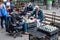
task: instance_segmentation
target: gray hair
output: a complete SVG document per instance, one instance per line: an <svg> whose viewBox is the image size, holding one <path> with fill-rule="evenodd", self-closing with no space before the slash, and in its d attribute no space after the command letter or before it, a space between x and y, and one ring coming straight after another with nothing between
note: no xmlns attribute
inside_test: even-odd
<svg viewBox="0 0 60 40"><path fill-rule="evenodd" d="M35 6L34 9L34 11L37 7L39 10L39 6Z"/></svg>

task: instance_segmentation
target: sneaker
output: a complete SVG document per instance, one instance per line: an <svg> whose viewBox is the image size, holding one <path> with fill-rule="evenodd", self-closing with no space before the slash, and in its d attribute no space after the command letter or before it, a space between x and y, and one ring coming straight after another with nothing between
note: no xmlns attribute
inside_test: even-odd
<svg viewBox="0 0 60 40"><path fill-rule="evenodd" d="M26 35L29 35L29 33L27 32L23 33Z"/></svg>

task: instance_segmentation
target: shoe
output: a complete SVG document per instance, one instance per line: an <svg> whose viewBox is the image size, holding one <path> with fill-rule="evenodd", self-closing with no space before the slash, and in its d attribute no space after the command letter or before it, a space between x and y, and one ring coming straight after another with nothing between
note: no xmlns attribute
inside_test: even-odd
<svg viewBox="0 0 60 40"><path fill-rule="evenodd" d="M23 33L26 35L29 35L29 33L27 32Z"/></svg>

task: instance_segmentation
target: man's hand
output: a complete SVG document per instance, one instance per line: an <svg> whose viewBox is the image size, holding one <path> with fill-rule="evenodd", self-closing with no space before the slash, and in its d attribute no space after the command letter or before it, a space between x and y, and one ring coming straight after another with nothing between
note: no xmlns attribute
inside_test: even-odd
<svg viewBox="0 0 60 40"><path fill-rule="evenodd" d="M24 20L27 20L26 16L22 16Z"/></svg>

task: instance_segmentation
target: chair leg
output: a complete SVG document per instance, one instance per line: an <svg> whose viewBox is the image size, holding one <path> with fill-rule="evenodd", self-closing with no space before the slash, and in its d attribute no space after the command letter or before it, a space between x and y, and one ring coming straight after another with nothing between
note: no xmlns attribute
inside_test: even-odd
<svg viewBox="0 0 60 40"><path fill-rule="evenodd" d="M22 37L21 31L20 33L17 29L15 34L17 35L15 36L18 36Z"/></svg>
<svg viewBox="0 0 60 40"><path fill-rule="evenodd" d="M21 32L18 32L18 34L21 38L22 36Z"/></svg>
<svg viewBox="0 0 60 40"><path fill-rule="evenodd" d="M12 35L13 35L14 38L16 38L17 34L15 30Z"/></svg>

